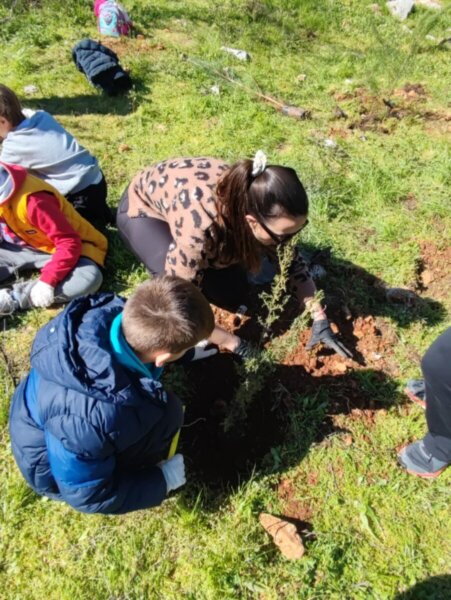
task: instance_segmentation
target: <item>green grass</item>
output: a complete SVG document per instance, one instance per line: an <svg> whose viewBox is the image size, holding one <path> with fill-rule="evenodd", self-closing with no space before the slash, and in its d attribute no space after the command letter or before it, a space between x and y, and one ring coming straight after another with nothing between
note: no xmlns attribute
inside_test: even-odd
<svg viewBox="0 0 451 600"><path fill-rule="evenodd" d="M439 303L411 312L375 301L362 281L349 290L346 268L356 264L390 286L410 286L415 280L424 241L443 249L449 244L451 227L449 122L425 117L423 113L449 114L449 44L437 45L451 25L449 0L439 12L419 8L402 24L390 17L382 0L380 13L373 13L364 0L190 0L129 0L125 3L144 39L129 39L116 48L124 66L130 70L137 85L128 98L105 99L87 83L71 62L70 48L82 37L97 37L90 0L5 1L0 4L0 80L17 91L25 106L47 108L98 157L108 179L110 204L115 207L126 184L140 167L174 155L217 155L231 161L264 148L272 162L294 166L307 186L311 202L310 224L302 238L309 246L332 246L335 268L324 284L330 293L339 287L352 305L374 313L395 333L393 367L396 377L387 373L382 385L369 371L355 375L363 392L385 407L371 424L347 414L335 415L335 425L350 433L335 433L315 443L334 391L323 385L315 395L295 394L284 420L286 435L239 486L216 491L193 477L183 491L157 509L119 517L85 516L34 495L21 480L10 451L6 419L14 380L27 372L29 347L35 333L56 311L31 311L9 320L0 340L10 358L10 368L0 356L0 597L10 600L100 600L253 598L258 599L438 599L451 597L451 579L427 580L451 572L450 470L435 482L417 481L396 467L396 447L425 433L424 416L420 408L401 406L403 380L419 373L418 358L449 322L451 304L449 289L431 298ZM283 513L287 508L277 491L281 479L289 482L296 502L307 510L314 532L302 561L289 563L274 548L258 523L259 511ZM114 229L109 231L111 250L104 287L128 295L147 274L122 247ZM245 84L312 111L312 120L294 121L214 76L209 69L227 67ZM394 91L408 83L422 83L427 95L416 102L405 102ZM362 110L380 117L388 132L347 127L362 120ZM222 45L247 49L253 61L243 64L219 50ZM384 98L411 109L401 120L388 116ZM348 114L346 121L332 115L337 104ZM26 98L23 87L36 84L39 92ZM417 199L414 211L404 205L409 194ZM176 374L169 385L182 388L183 376ZM214 83L222 88L219 97L207 93ZM198 68L182 56L204 62L207 68ZM325 148L324 138L333 138L339 147Z"/></svg>

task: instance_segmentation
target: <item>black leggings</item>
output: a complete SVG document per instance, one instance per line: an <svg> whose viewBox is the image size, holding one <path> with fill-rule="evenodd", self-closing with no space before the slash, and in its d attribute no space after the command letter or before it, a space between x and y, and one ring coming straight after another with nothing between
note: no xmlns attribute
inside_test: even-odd
<svg viewBox="0 0 451 600"><path fill-rule="evenodd" d="M428 350L423 358L421 366L425 382L426 396L426 418L429 431L425 439L425 445L431 454L441 460L451 463L451 339L451 327L438 337Z"/></svg>
<svg viewBox="0 0 451 600"><path fill-rule="evenodd" d="M128 206L128 194L126 189L121 199L117 212L117 225L120 236L126 246L145 266L151 275L157 275L165 272L166 262L166 257L170 244L174 241L168 224L161 220L145 216L139 217L131 217L127 216ZM206 269L203 274L201 289L208 301L222 308L235 312L240 305L249 305L248 292L249 288L246 271L240 264L221 269Z"/></svg>
<svg viewBox="0 0 451 600"><path fill-rule="evenodd" d="M77 192L68 194L66 198L83 217L95 226L100 227L106 224L112 224L114 221L111 211L106 202L107 194L107 186L105 178L102 173L102 178L100 182L96 184L90 185L83 189Z"/></svg>

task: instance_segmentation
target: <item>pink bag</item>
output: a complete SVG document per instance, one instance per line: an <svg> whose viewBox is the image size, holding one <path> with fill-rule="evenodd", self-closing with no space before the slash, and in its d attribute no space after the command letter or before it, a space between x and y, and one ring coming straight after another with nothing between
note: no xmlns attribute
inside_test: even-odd
<svg viewBox="0 0 451 600"><path fill-rule="evenodd" d="M129 35L132 28L132 22L123 6L115 0L95 0L94 7L95 17L96 15L99 34L108 36L117 37L121 35Z"/></svg>

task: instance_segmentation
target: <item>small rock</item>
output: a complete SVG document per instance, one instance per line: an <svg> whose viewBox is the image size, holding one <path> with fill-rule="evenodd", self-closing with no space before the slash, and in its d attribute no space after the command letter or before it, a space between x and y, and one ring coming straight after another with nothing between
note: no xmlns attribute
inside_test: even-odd
<svg viewBox="0 0 451 600"><path fill-rule="evenodd" d="M212 87L211 85L210 92L214 95L220 96L220 87L217 85L213 85Z"/></svg>
<svg viewBox="0 0 451 600"><path fill-rule="evenodd" d="M131 150L131 148L128 144L122 143L118 145L118 152L121 153L127 152Z"/></svg>
<svg viewBox="0 0 451 600"><path fill-rule="evenodd" d="M23 91L27 94L33 94L38 92L38 87L34 85L26 85L28 86L24 86Z"/></svg>
<svg viewBox="0 0 451 600"><path fill-rule="evenodd" d="M244 50L228 47L224 47L224 46L220 49L234 56L238 59L244 61L250 61L251 57L249 53Z"/></svg>
<svg viewBox="0 0 451 600"><path fill-rule="evenodd" d="M299 107L286 105L281 108L281 113L287 116L301 120L310 119L311 115L311 111Z"/></svg>
<svg viewBox="0 0 451 600"><path fill-rule="evenodd" d="M442 6L441 2L440 2L436 0L415 0L415 4L417 4L425 7L428 8L436 10L442 10L443 6Z"/></svg>
<svg viewBox="0 0 451 600"><path fill-rule="evenodd" d="M297 531L295 525L285 520L266 513L261 513L259 516L260 523L267 532L271 536L283 555L290 560L301 559L305 552L305 549L301 538Z"/></svg>
<svg viewBox="0 0 451 600"><path fill-rule="evenodd" d="M299 74L296 78L296 81L299 83L301 83L305 81L307 77L307 75L302 73L303 74Z"/></svg>
<svg viewBox="0 0 451 600"><path fill-rule="evenodd" d="M324 146L332 149L337 148L338 144L333 140L329 138L325 138L323 141Z"/></svg>
<svg viewBox="0 0 451 600"><path fill-rule="evenodd" d="M391 14L396 17L403 21L407 18L414 8L414 0L388 0L386 4Z"/></svg>
<svg viewBox="0 0 451 600"><path fill-rule="evenodd" d="M382 355L378 353L373 352L373 359L377 361L382 359Z"/></svg>

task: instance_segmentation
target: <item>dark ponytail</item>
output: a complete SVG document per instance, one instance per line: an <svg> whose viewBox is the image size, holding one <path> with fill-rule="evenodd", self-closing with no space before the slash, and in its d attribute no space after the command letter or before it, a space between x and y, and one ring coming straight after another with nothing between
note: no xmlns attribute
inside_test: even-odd
<svg viewBox="0 0 451 600"><path fill-rule="evenodd" d="M234 164L222 177L218 182L216 189L218 209L218 225L219 253L224 263L239 261L251 272L259 269L261 258L261 246L252 233L245 217L248 213L263 221L267 219L284 215L295 216L306 215L308 211L308 201L305 189L293 169L280 166L269 166L257 177L252 176L253 160L244 159Z"/></svg>

